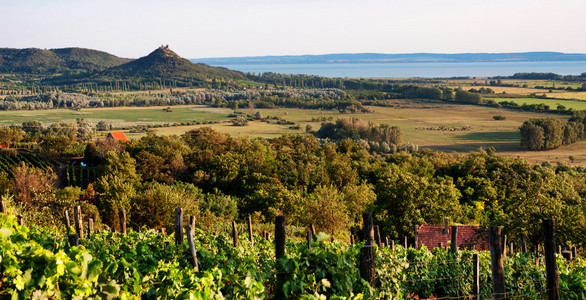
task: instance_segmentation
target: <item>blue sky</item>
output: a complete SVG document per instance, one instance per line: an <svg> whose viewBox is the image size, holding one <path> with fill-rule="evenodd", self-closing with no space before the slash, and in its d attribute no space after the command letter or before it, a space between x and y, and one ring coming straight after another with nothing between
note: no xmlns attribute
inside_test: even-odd
<svg viewBox="0 0 586 300"><path fill-rule="evenodd" d="M105 51L119 56L133 58L143 56L162 44L167 44L180 55L187 58L269 55L286 55L371 52L386 53L434 52L439 53L547 51L586 53L586 40L583 35L586 24L586 1L582 0L387 0L364 0L358 1L336 0L213 0L209 1L167 0L119 1L59 0L0 0L0 47L21 48L29 47L46 48L81 47Z"/></svg>

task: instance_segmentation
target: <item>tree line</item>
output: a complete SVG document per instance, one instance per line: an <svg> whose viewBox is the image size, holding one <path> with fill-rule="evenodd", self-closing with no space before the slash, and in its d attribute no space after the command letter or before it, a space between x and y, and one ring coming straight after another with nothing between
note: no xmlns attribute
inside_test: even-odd
<svg viewBox="0 0 586 300"><path fill-rule="evenodd" d="M306 135L284 136L270 140L237 138L202 127L180 136L163 136L151 135L114 146L103 143L86 144L85 159L100 167L96 172L97 179L85 190L75 187L59 189L50 184L53 174L40 174L21 169L15 172L23 182L43 182L44 186L15 185L11 178L0 179L0 190L9 190L8 195L32 221L60 223L63 208L77 204L81 193L85 196L84 209L96 220L110 226L117 226L117 209L125 209L136 227L161 225L160 215L171 216L175 207L184 207L188 214L196 216L204 229L214 223L240 220L251 214L257 221L271 220L277 215L286 215L290 224L302 226L314 223L318 230L338 235L348 231L356 233L362 211L372 211L384 235L393 237L412 236L415 224L441 224L445 216L459 224L503 225L505 233L514 235L524 231L534 243L540 236L540 220L545 217L557 218L560 244L582 245L586 239L586 184L586 169L561 166L533 165L523 160L496 156L492 149L463 155L424 150L419 152L398 151L382 157L369 152L357 141L350 139L333 142Z"/></svg>
<svg viewBox="0 0 586 300"><path fill-rule="evenodd" d="M556 149L562 145L566 145L578 142L586 139L586 111L576 112L567 122L555 119L532 119L525 121L519 129L521 134L521 146L528 150L538 151Z"/></svg>

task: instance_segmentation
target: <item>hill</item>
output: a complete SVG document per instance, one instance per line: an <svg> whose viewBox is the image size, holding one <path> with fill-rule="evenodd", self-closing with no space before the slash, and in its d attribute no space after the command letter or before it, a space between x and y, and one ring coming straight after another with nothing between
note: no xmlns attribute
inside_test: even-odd
<svg viewBox="0 0 586 300"><path fill-rule="evenodd" d="M346 54L307 55L269 56L239 57L211 58L191 59L191 61L206 63L212 65L253 64L307 64L318 63L322 64L327 63L395 63L450 62L519 62L542 61L586 61L586 54L571 54L556 52L526 52L522 53L472 53L450 54L424 53L392 54L368 53Z"/></svg>
<svg viewBox="0 0 586 300"><path fill-rule="evenodd" d="M173 80L186 82L193 81L203 81L215 79L231 79L236 80L245 78L242 73L223 68L213 67L201 63L197 64L193 63L186 59L182 58L166 46L161 46L146 56L112 68L100 72L93 77L97 79L105 79L109 78L118 79L139 78L143 80L148 79L156 80L160 79L165 80L173 79Z"/></svg>
<svg viewBox="0 0 586 300"><path fill-rule="evenodd" d="M0 48L0 72L9 73L25 73L40 74L71 71L75 71L92 72L101 70L128 62L131 59L121 58L105 52L90 49L78 48L71 48L53 49L47 50L35 48L16 49L8 48Z"/></svg>

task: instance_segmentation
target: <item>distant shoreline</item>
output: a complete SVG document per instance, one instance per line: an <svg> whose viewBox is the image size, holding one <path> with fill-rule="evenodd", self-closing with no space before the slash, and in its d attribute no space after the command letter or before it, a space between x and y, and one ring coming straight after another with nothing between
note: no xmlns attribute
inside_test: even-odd
<svg viewBox="0 0 586 300"><path fill-rule="evenodd" d="M400 63L465 63L498 62L502 63L513 62L561 62L586 61L586 54L551 52L524 52L522 53L472 53L450 54L426 53L394 54L367 53L345 54L303 55L265 56L233 57L206 58L190 59L194 63L204 63L212 65L231 65L264 64L350 64L354 63L367 64L378 64L383 63L387 64Z"/></svg>

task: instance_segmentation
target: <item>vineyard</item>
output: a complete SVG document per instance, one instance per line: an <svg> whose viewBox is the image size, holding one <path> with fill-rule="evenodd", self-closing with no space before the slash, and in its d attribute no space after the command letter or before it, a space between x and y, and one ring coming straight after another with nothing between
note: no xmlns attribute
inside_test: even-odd
<svg viewBox="0 0 586 300"><path fill-rule="evenodd" d="M42 170L45 171L53 168L51 162L46 159L31 153L27 152L17 154L10 151L1 150L0 153L0 173L6 173L9 177L13 175L13 168L17 167L24 163Z"/></svg>
<svg viewBox="0 0 586 300"><path fill-rule="evenodd" d="M0 297L7 298L10 294L15 299L46 298L92 298L153 299L166 298L189 299L277 299L284 297L295 299L471 299L473 277L472 254L479 253L480 299L493 299L489 252L458 251L454 254L443 248L427 249L405 248L401 246L376 248L375 265L376 281L373 287L362 279L358 268L360 251L364 244L351 245L332 241L322 233L314 236L309 248L306 242L287 239L284 256L275 260L275 247L273 241L257 236L239 241L225 232L214 235L195 229L193 233L193 242L197 255L197 267L192 267L188 242L175 243L173 236L145 229L138 231L129 230L126 234L106 231L92 232L79 240L79 246L69 246L67 234L53 228L19 226L17 218L0 216ZM508 299L547 299L544 259L530 252L512 254L503 260L507 294ZM571 261L557 256L561 299L584 299L586 295L586 261L576 257Z"/></svg>

